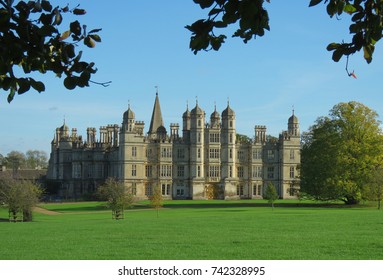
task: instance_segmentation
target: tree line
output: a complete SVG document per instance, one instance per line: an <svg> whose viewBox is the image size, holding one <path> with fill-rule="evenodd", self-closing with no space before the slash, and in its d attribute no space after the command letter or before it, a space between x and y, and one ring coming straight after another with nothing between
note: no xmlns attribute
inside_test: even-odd
<svg viewBox="0 0 383 280"><path fill-rule="evenodd" d="M0 155L0 165L4 166L8 169L14 170L23 169L46 169L48 166L48 161L47 152L40 150L29 150L25 153L18 151L13 151L9 152L6 156Z"/></svg>

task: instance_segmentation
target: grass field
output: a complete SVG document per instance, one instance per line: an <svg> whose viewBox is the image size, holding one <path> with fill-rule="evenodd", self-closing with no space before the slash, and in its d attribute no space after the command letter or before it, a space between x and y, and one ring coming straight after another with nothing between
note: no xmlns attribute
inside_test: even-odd
<svg viewBox="0 0 383 280"><path fill-rule="evenodd" d="M8 214L6 209L0 209L0 259L57 259L61 260L70 259L177 259L263 259L270 260L291 259L295 260L306 259L378 259L383 260L383 212L369 206L345 207L335 204L324 206L320 204L304 203L296 201L279 201L274 211L262 201L240 201L168 201L157 219L156 213L144 202L125 212L125 219L117 221L111 219L111 211L106 209L101 202L43 204L39 206L52 211L57 215L34 213L34 223L7 223Z"/></svg>

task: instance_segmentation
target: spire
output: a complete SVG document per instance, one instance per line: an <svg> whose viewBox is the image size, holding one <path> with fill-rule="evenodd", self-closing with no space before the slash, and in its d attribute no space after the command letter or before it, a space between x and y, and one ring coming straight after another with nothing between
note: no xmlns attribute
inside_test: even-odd
<svg viewBox="0 0 383 280"><path fill-rule="evenodd" d="M154 134L156 133L158 128L162 126L163 127L164 125L161 111L160 104L158 96L158 90L156 93L155 103L154 104L152 116L149 129L148 134Z"/></svg>

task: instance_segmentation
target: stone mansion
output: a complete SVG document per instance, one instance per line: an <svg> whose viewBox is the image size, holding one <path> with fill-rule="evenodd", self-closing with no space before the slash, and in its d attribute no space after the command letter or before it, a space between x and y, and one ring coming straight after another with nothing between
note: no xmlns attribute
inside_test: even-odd
<svg viewBox="0 0 383 280"><path fill-rule="evenodd" d="M97 132L95 128L87 128L86 140L77 134L77 128L70 129L66 124L57 129L52 143L47 178L57 186L59 195L68 198L77 198L94 193L97 187L109 177L117 178L129 188L138 199L146 199L153 193L153 188L159 186L165 199L225 199L262 198L264 190L269 182L273 183L281 198L295 198L299 183L297 167L300 163L300 132L298 119L294 114L288 119L287 130L282 132L278 138L267 136L266 126L256 125L253 139L236 133L236 115L228 103L227 107L220 115L215 108L207 122L205 111L197 104L191 111L187 108L183 115L182 132L178 123L170 124L169 133L164 126L159 99L157 92L155 99L150 125L146 134L144 122L136 120L134 111L129 107L124 113L121 125L100 126L98 140L96 136Z"/></svg>

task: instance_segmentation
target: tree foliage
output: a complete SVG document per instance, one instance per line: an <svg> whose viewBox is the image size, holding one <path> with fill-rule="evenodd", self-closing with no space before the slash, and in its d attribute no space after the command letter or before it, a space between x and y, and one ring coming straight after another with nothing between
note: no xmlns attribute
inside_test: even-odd
<svg viewBox="0 0 383 280"><path fill-rule="evenodd" d="M348 204L355 204L366 198L368 192L366 184L371 173L381 157L383 153L383 140L377 113L366 106L360 103L352 101L347 103L340 103L332 108L328 117L320 117L316 122L302 138L303 142L301 154L301 191L306 193L319 200L341 200Z"/></svg>
<svg viewBox="0 0 383 280"><path fill-rule="evenodd" d="M270 181L267 185L263 198L267 200L272 206L273 209L274 207L274 201L278 199L279 197L276 189L273 183L271 182Z"/></svg>
<svg viewBox="0 0 383 280"><path fill-rule="evenodd" d="M12 151L8 153L6 157L2 157L2 164L8 168L15 171L19 169L30 169L47 168L48 162L47 155L45 151L37 150L28 150L25 154L19 151Z"/></svg>
<svg viewBox="0 0 383 280"><path fill-rule="evenodd" d="M159 216L159 210L163 205L163 198L160 186L156 186L153 191L153 193L150 197L150 204L152 208L156 209L157 213L157 219Z"/></svg>
<svg viewBox="0 0 383 280"><path fill-rule="evenodd" d="M107 200L107 207L111 209L113 214L113 218L117 219L123 219L124 209L131 207L134 201L134 197L131 191L126 188L123 182L121 182L114 178L108 178L104 184L97 189L97 193L101 200Z"/></svg>
<svg viewBox="0 0 383 280"><path fill-rule="evenodd" d="M264 35L266 30L270 30L268 13L264 6L265 2L271 2L268 0L192 0L203 9L210 9L206 18L197 20L193 24L185 26L192 33L190 43L191 50L196 54L202 50L214 50L218 51L228 37L218 30L229 29L229 26L236 26L236 30L231 37L239 37L246 43L250 40ZM310 0L309 7L315 6L323 2L326 6L326 11L330 17L338 17L345 14L351 17L351 23L349 27L349 32L353 36L351 42L330 43L326 49L333 52L332 59L337 62L344 56L348 56L362 50L366 61L371 62L376 43L382 38L383 28L383 2L372 0Z"/></svg>
<svg viewBox="0 0 383 280"><path fill-rule="evenodd" d="M382 38L383 28L383 1L367 0L311 0L309 6L315 6L322 2L326 4L326 8L327 12L330 17L338 17L345 13L351 17L351 23L349 27L349 31L352 36L351 42L330 43L326 49L329 51L333 51L332 59L337 62L344 56L348 56L357 52L363 50L364 58L367 63L371 63L376 43Z"/></svg>
<svg viewBox="0 0 383 280"><path fill-rule="evenodd" d="M368 179L367 186L367 192L366 196L368 200L373 201L377 201L379 211L381 208L381 202L383 199L383 166L381 163L375 167L370 176Z"/></svg>
<svg viewBox="0 0 383 280"><path fill-rule="evenodd" d="M5 204L8 207L10 215L10 219L14 221L19 220L22 212L23 221L32 221L32 210L35 205L39 202L39 199L43 193L43 189L38 185L32 182L24 180L16 180L10 177L8 178L3 178L0 182L0 202Z"/></svg>
<svg viewBox="0 0 383 280"><path fill-rule="evenodd" d="M270 30L268 13L263 6L264 0L245 0L241 1L235 0L195 0L193 1L203 9L210 8L207 18L198 20L192 24L185 27L193 33L190 42L190 49L196 54L202 50L208 50L212 49L217 51L225 41L227 36L223 34L216 35L216 31L220 29L227 28L231 25L238 24L238 29L231 35L234 37L239 37L246 43L254 37L264 35L266 30Z"/></svg>
<svg viewBox="0 0 383 280"><path fill-rule="evenodd" d="M26 155L26 164L27 168L31 169L46 168L47 168L48 163L48 159L47 155L45 151L37 150L28 150L25 155Z"/></svg>
<svg viewBox="0 0 383 280"><path fill-rule="evenodd" d="M96 42L101 42L101 37L97 34L101 29L88 30L86 26L76 20L70 23L68 27L61 32L59 28L63 21L64 14L72 14L77 16L84 15L86 11L77 7L71 9L68 5L64 7L53 7L50 1L42 0L26 1L0 0L0 88L9 93L8 102L12 101L16 93L21 94L33 89L39 92L45 91L44 83L36 80L29 75L34 72L44 73L51 72L58 77L64 76L64 86L71 90L75 88L88 86L92 75L97 71L93 62L89 63L81 60L82 51L75 51L81 42L89 48L95 47Z"/></svg>

